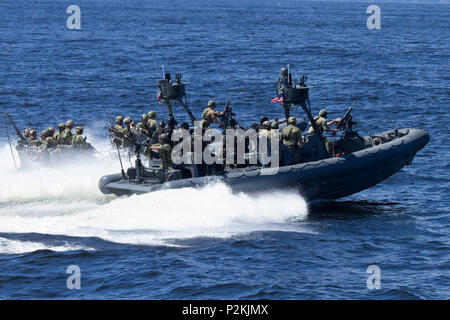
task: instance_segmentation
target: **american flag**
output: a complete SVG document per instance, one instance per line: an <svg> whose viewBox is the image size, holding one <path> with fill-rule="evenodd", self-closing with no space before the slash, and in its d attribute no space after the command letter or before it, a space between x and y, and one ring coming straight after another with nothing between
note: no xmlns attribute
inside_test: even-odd
<svg viewBox="0 0 450 320"><path fill-rule="evenodd" d="M284 101L282 92L281 94L280 94L271 100L271 103L280 102L280 103Z"/></svg>

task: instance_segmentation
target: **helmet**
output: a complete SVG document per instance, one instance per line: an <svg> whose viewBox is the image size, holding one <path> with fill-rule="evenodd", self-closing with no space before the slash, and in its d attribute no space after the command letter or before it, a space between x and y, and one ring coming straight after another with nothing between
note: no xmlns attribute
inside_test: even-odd
<svg viewBox="0 0 450 320"><path fill-rule="evenodd" d="M295 125L297 121L295 117L289 117L287 123L290 124Z"/></svg>
<svg viewBox="0 0 450 320"><path fill-rule="evenodd" d="M280 70L280 74L283 76L287 76L288 72L288 69L285 67L284 67Z"/></svg>
<svg viewBox="0 0 450 320"><path fill-rule="evenodd" d="M66 125L65 123L61 123L58 125L58 129L63 129L67 126Z"/></svg>
<svg viewBox="0 0 450 320"><path fill-rule="evenodd" d="M210 107L215 106L215 101L213 100L209 100L207 106Z"/></svg>
<svg viewBox="0 0 450 320"><path fill-rule="evenodd" d="M270 121L267 120L262 123L262 128L267 129L271 128L270 127Z"/></svg>
<svg viewBox="0 0 450 320"><path fill-rule="evenodd" d="M159 137L160 144L161 143L166 143L168 140L168 136L165 134L161 134Z"/></svg>
<svg viewBox="0 0 450 320"><path fill-rule="evenodd" d="M141 119L143 120L147 120L148 119L148 115L146 114L142 114Z"/></svg>
<svg viewBox="0 0 450 320"><path fill-rule="evenodd" d="M300 130L302 133L307 127L307 123L304 119L300 118L299 120L298 118L296 125Z"/></svg>
<svg viewBox="0 0 450 320"><path fill-rule="evenodd" d="M82 126L77 126L75 130L77 132L78 132L82 133L84 129L84 127Z"/></svg>
<svg viewBox="0 0 450 320"><path fill-rule="evenodd" d="M132 122L131 118L128 117L124 119L124 123L126 124L130 124Z"/></svg>
<svg viewBox="0 0 450 320"><path fill-rule="evenodd" d="M324 109L322 109L321 111L320 109L319 116L324 117L328 116L327 115L327 111Z"/></svg>
<svg viewBox="0 0 450 320"><path fill-rule="evenodd" d="M48 133L48 132L47 128L46 130L42 130L40 133L40 135L46 137Z"/></svg>
<svg viewBox="0 0 450 320"><path fill-rule="evenodd" d="M51 127L47 129L49 137L50 136L51 136L55 133L55 129Z"/></svg>
<svg viewBox="0 0 450 320"><path fill-rule="evenodd" d="M148 111L148 116L150 119L154 119L152 118L156 117L156 112L155 111L151 111L149 113Z"/></svg>
<svg viewBox="0 0 450 320"><path fill-rule="evenodd" d="M30 129L29 134L31 136L36 136L36 131L32 129Z"/></svg>
<svg viewBox="0 0 450 320"><path fill-rule="evenodd" d="M174 126L178 124L178 122L174 119L176 118L170 117L169 117L167 121L167 124L170 125Z"/></svg>
<svg viewBox="0 0 450 320"><path fill-rule="evenodd" d="M279 125L278 121L275 121L271 122L271 126L270 124L271 129L279 129Z"/></svg>
<svg viewBox="0 0 450 320"><path fill-rule="evenodd" d="M124 117L122 116L117 116L115 120L115 121L117 124L121 124L123 121Z"/></svg>
<svg viewBox="0 0 450 320"><path fill-rule="evenodd" d="M189 130L189 124L185 122L183 122L180 126L180 128L187 130Z"/></svg>
<svg viewBox="0 0 450 320"><path fill-rule="evenodd" d="M268 118L266 116L262 116L260 119L260 123L261 125L266 121L268 121Z"/></svg>
<svg viewBox="0 0 450 320"><path fill-rule="evenodd" d="M66 127L71 128L73 128L74 124L75 123L71 120L68 120L66 123Z"/></svg>

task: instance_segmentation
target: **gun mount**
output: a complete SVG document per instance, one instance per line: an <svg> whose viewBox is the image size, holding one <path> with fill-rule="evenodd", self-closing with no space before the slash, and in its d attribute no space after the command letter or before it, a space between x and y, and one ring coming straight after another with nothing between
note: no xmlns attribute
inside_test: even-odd
<svg viewBox="0 0 450 320"><path fill-rule="evenodd" d="M195 118L189 109L187 105L186 93L185 84L181 82L182 75L178 72L175 76L175 82L172 81L170 73L165 73L163 70L164 79L157 79L158 99L166 104L168 111L170 117L174 118L172 110L172 104L177 101L184 109L188 115L193 125L195 121Z"/></svg>

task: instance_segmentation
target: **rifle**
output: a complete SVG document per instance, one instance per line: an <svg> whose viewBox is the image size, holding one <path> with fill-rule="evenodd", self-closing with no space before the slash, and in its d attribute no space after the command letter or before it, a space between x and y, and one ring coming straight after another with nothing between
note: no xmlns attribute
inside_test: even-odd
<svg viewBox="0 0 450 320"><path fill-rule="evenodd" d="M352 105L349 108L336 127L337 130L341 129L341 130L347 127L348 123L351 119L351 115L350 114L354 105L356 101L353 101ZM332 134L335 135L337 131Z"/></svg>
<svg viewBox="0 0 450 320"><path fill-rule="evenodd" d="M220 117L221 121L223 124L224 129L228 128L232 119L233 116L235 116L235 113L232 112L232 108L229 107L230 99L227 99L227 100L224 111L222 113Z"/></svg>
<svg viewBox="0 0 450 320"><path fill-rule="evenodd" d="M21 141L25 142L27 141L23 136L20 131L11 117L8 113L5 113L5 116L8 118L12 125L17 135Z"/></svg>

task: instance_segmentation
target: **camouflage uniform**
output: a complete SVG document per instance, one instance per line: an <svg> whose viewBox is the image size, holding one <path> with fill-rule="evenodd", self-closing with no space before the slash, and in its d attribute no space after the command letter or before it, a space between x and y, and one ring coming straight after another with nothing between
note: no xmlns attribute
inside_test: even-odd
<svg viewBox="0 0 450 320"><path fill-rule="evenodd" d="M293 164L299 163L300 157L299 142L301 141L302 137L300 130L295 126L296 122L296 118L291 116L288 120L288 126L284 127L281 133L280 138L283 144L291 151L293 159Z"/></svg>
<svg viewBox="0 0 450 320"><path fill-rule="evenodd" d="M147 114L143 114L141 117L142 120L136 125L136 130L141 132L147 135L147 136L151 136L150 132L150 128L148 124L148 116Z"/></svg>
<svg viewBox="0 0 450 320"><path fill-rule="evenodd" d="M53 137L59 146L60 145L64 145L64 138L63 136L65 128L65 124L64 123L60 123L58 126L59 131L55 133Z"/></svg>
<svg viewBox="0 0 450 320"><path fill-rule="evenodd" d="M211 99L208 103L208 107L204 109L204 110L201 115L202 120L201 121L201 125L204 130L208 130L213 122L216 115L216 113L213 108L216 106L214 101L212 100Z"/></svg>
<svg viewBox="0 0 450 320"><path fill-rule="evenodd" d="M43 141L41 146L41 150L50 151L56 148L57 144L57 143L53 137L54 136L49 135L49 132L46 132L46 137L44 141Z"/></svg>
<svg viewBox="0 0 450 320"><path fill-rule="evenodd" d="M86 142L83 136L82 135L84 128L82 127L77 127L76 132L76 134L72 137L72 141L71 143L73 147L82 147L86 145Z"/></svg>
<svg viewBox="0 0 450 320"><path fill-rule="evenodd" d="M147 124L150 130L150 136L152 136L154 132L158 130L159 129L159 125L157 121L156 119L155 121L156 116L156 112L154 111L150 111L148 114L148 119L149 117Z"/></svg>
<svg viewBox="0 0 450 320"><path fill-rule="evenodd" d="M66 122L66 128L63 133L62 136L62 141L64 145L70 145L72 140L72 137L73 135L71 131L73 127L74 124L72 120L70 120Z"/></svg>
<svg viewBox="0 0 450 320"><path fill-rule="evenodd" d="M173 164L171 158L171 152L172 148L167 142L168 138L163 133L159 138L159 142L160 142L157 146L157 152L158 150L160 156L161 162L160 168L165 170L172 169L173 169Z"/></svg>
<svg viewBox="0 0 450 320"><path fill-rule="evenodd" d="M114 130L112 134L112 141L116 146L121 147L123 143L122 141L122 137L121 137L116 133L123 133L124 129L123 124L123 116L117 116L115 120L116 124L113 128Z"/></svg>
<svg viewBox="0 0 450 320"><path fill-rule="evenodd" d="M134 145L133 141L135 141L136 140L135 135L131 126L131 124L132 120L130 118L126 118L124 121L126 125L126 127L122 129L122 133L124 137L122 140L122 147L127 148L133 147Z"/></svg>
<svg viewBox="0 0 450 320"><path fill-rule="evenodd" d="M324 131L328 131L332 130L330 129L326 120L327 112L323 109L319 112L319 116L314 117L314 120L319 130L319 134L322 135ZM332 150L331 142L327 137L323 137L324 139L326 149L329 154L330 154ZM311 122L309 122L310 127L308 131L308 133L313 134L316 132L312 126Z"/></svg>

